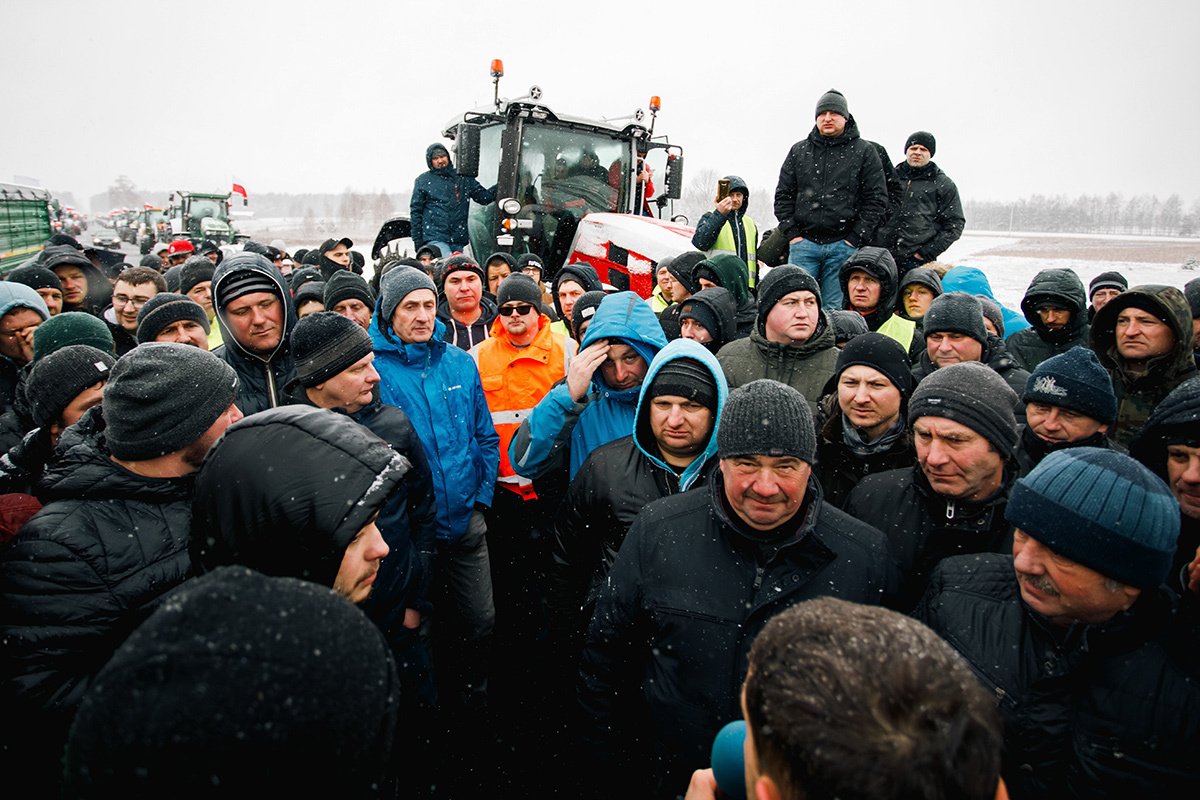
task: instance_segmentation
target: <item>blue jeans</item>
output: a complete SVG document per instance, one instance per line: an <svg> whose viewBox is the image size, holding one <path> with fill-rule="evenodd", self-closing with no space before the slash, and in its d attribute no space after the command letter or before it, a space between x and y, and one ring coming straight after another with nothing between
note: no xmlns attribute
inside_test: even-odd
<svg viewBox="0 0 1200 800"><path fill-rule="evenodd" d="M839 277L840 268L856 249L842 240L826 244L819 244L805 239L790 244L788 263L799 266L815 278L820 286L822 306L826 310L843 308L843 297Z"/></svg>
<svg viewBox="0 0 1200 800"><path fill-rule="evenodd" d="M455 252L463 252L466 248L466 243L452 244L440 241L429 241L425 244L434 246L438 248L441 254L440 258L446 258Z"/></svg>

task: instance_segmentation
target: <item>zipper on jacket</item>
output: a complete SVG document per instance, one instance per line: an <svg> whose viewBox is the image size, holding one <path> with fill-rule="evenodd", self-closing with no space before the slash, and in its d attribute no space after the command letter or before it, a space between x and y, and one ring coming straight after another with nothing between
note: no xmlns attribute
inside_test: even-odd
<svg viewBox="0 0 1200 800"><path fill-rule="evenodd" d="M946 520L953 520L955 516L955 502L952 500L948 500L946 506Z"/></svg>
<svg viewBox="0 0 1200 800"><path fill-rule="evenodd" d="M762 585L763 579L765 572L764 568L759 564L756 568L756 573L752 588L753 590L753 594L756 596Z"/></svg>
<svg viewBox="0 0 1200 800"><path fill-rule="evenodd" d="M276 394L276 385L270 363L266 362L264 366L266 374L269 392L270 406L273 408L278 407L279 403Z"/></svg>

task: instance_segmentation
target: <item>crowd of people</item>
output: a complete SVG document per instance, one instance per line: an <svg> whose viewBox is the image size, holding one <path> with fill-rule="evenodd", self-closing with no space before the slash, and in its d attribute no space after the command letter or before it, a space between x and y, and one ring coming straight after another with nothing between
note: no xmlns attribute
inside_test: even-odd
<svg viewBox="0 0 1200 800"><path fill-rule="evenodd" d="M385 257L370 276L347 237L291 254L282 240L231 251L178 240L135 265L105 263L63 235L0 283L0 677L5 715L0 754L37 794L79 797L233 795L281 789L358 796L460 797L485 792L688 798L1139 796L1200 789L1200 377L1195 376L1200 286L1132 285L1111 271L1085 285L1070 268L1039 271L1016 312L997 303L979 269L936 262L963 229L956 188L933 162L934 136L914 132L894 168L880 146L861 138L844 96L832 90L818 100L813 131L787 153L774 200L778 227L762 232L750 217L747 184L735 175L696 228L695 250L661 261L652 298L608 287L586 262L553 269L534 254L465 254L465 203L492 199L481 185L455 189L446 148L429 150L415 258ZM732 783L708 768L717 732L739 718L747 724Z"/></svg>

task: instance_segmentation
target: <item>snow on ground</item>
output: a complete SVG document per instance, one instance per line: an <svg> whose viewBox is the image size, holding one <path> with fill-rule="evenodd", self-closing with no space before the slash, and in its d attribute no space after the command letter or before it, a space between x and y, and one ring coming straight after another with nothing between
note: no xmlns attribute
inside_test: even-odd
<svg viewBox="0 0 1200 800"><path fill-rule="evenodd" d="M943 263L977 267L985 272L999 301L1016 310L1030 281L1039 270L1051 268L1072 268L1079 275L1085 286L1099 273L1114 270L1122 273L1132 285L1155 283L1182 287L1189 280L1200 277L1200 268L1187 269L1187 254L1200 259L1200 240L1158 237L1082 236L1066 234L1044 234L967 232L938 259ZM1078 254L1080 241L1109 241L1114 243L1112 260L1104 258L1104 247L1092 249L1086 258L1063 257L1067 250ZM1140 261L1121 260L1121 250L1128 250L1115 244L1137 242L1139 252L1153 251L1157 244L1165 253L1150 253L1154 260ZM1029 250L1029 255L989 255L990 251L1009 252L1022 249Z"/></svg>

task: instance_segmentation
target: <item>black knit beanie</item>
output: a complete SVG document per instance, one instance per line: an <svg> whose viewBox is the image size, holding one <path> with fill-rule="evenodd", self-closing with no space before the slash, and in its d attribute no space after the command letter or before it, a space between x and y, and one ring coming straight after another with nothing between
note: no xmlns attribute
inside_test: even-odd
<svg viewBox="0 0 1200 800"><path fill-rule="evenodd" d="M26 385L26 395L29 400L32 418L38 427L45 427L57 421L66 407L83 391L101 381L107 380L115 363L114 356L87 345L70 345L56 351L35 363L29 374Z"/></svg>
<svg viewBox="0 0 1200 800"><path fill-rule="evenodd" d="M295 308L299 310L302 305L313 300L320 302L324 305L324 295L326 283L320 280L311 280L303 283L293 294L293 300Z"/></svg>
<svg viewBox="0 0 1200 800"><path fill-rule="evenodd" d="M262 292L274 294L278 297L280 293L280 287L267 275L257 270L246 269L230 272L223 280L221 284L221 296L220 301L223 308L235 300L249 294ZM260 256L265 262L265 257Z"/></svg>
<svg viewBox="0 0 1200 800"><path fill-rule="evenodd" d="M7 275L6 280L25 285L34 290L48 288L62 290L62 283L56 274L47 268L35 265L26 265L13 270Z"/></svg>
<svg viewBox="0 0 1200 800"><path fill-rule="evenodd" d="M942 417L964 425L986 438L1005 460L1011 456L1018 442L1018 427L1013 410L1018 398L1001 376L991 368L979 362L963 362L940 368L924 378L913 393L909 404L908 419L910 427L916 419L927 416Z"/></svg>
<svg viewBox="0 0 1200 800"><path fill-rule="evenodd" d="M997 336L1003 339L1005 335L1005 330L1003 312L1000 306L996 301L984 296L975 296L980 304L982 313L986 320L991 321L997 332Z"/></svg>
<svg viewBox="0 0 1200 800"><path fill-rule="evenodd" d="M1179 535L1180 518L1179 505L1162 479L1128 456L1106 448L1079 447L1052 451L1026 476L1016 481L1005 509L1006 520L1054 552L1118 582L1143 589L1155 589L1167 579Z"/></svg>
<svg viewBox="0 0 1200 800"><path fill-rule="evenodd" d="M929 152L931 158L936 154L936 140L932 133L924 131L917 131L910 135L905 142L904 150L905 152L914 144L918 144L924 146Z"/></svg>
<svg viewBox="0 0 1200 800"><path fill-rule="evenodd" d="M572 310L571 328L577 339L583 338L578 332L583 323L589 321L595 314L600 304L606 295L603 291L595 290L586 292L578 298Z"/></svg>
<svg viewBox="0 0 1200 800"><path fill-rule="evenodd" d="M720 338L723 334L721 325L714 311L708 304L701 302L696 302L691 298L683 302L679 316L679 320L691 319L701 325L715 339Z"/></svg>
<svg viewBox="0 0 1200 800"><path fill-rule="evenodd" d="M228 566L190 580L175 589L119 647L91 685L73 722L65 756L66 795L79 798L315 795L353 797L387 796L395 773L392 751L398 716L400 684L385 638L363 612L325 587L300 579L268 576L242 566Z"/></svg>
<svg viewBox="0 0 1200 800"><path fill-rule="evenodd" d="M375 297L365 279L361 276L347 270L341 270L332 274L325 284L323 296L323 302L326 310L332 310L336 304L348 299L358 299L369 308L374 308L375 302Z"/></svg>
<svg viewBox="0 0 1200 800"><path fill-rule="evenodd" d="M373 351L370 335L362 327L352 320L330 311L324 311L303 317L295 326L291 342L291 351L295 360L296 382L304 388L310 388L323 383L347 369Z"/></svg>
<svg viewBox="0 0 1200 800"><path fill-rule="evenodd" d="M667 262L667 272L686 288L689 294L695 294L702 288L694 272L695 267L706 259L706 255L698 251L689 251L673 257Z"/></svg>
<svg viewBox="0 0 1200 800"><path fill-rule="evenodd" d="M294 297L301 287L307 283L312 282L325 282L319 270L311 267L302 267L304 268L295 269L289 279L289 287Z"/></svg>
<svg viewBox="0 0 1200 800"><path fill-rule="evenodd" d="M711 371L705 366L695 359L685 357L673 359L659 369L645 392L645 398L650 399L665 395L683 397L701 404L715 413L717 405L717 384Z"/></svg>
<svg viewBox="0 0 1200 800"><path fill-rule="evenodd" d="M139 343L152 342L165 327L180 320L191 320L200 325L205 331L206 335L210 332L210 324L205 311L199 304L184 295L167 292L161 292L150 298L138 313L137 339Z"/></svg>
<svg viewBox="0 0 1200 800"><path fill-rule="evenodd" d="M189 257L182 266L179 273L179 293L185 295L202 282L211 282L213 278L215 267L209 258L201 255Z"/></svg>
<svg viewBox="0 0 1200 800"><path fill-rule="evenodd" d="M813 465L816 455L816 438L811 411L805 397L790 386L768 379L760 379L744 385L730 392L722 412L718 429L718 456L723 459L746 455L758 455L776 457L793 456Z"/></svg>
<svg viewBox="0 0 1200 800"><path fill-rule="evenodd" d="M926 337L934 333L949 332L961 333L974 339L986 347L988 334L984 325L982 305L975 296L962 292L955 291L941 295L932 301L923 319L923 329Z"/></svg>
<svg viewBox="0 0 1200 800"><path fill-rule="evenodd" d="M831 111L840 115L848 119L850 115L846 99L842 93L835 89L830 89L820 97L816 106L814 117L819 116L826 111Z"/></svg>
<svg viewBox="0 0 1200 800"><path fill-rule="evenodd" d="M1116 421L1117 403L1110 377L1092 350L1081 346L1076 346L1065 352L1042 361L1030 374L1022 398L1023 403L1042 403L1075 411L1102 423L1111 424Z"/></svg>
<svg viewBox="0 0 1200 800"><path fill-rule="evenodd" d="M902 398L907 399L912 391L912 378L911 367L906 350L894 338L875 332L866 332L850 340L839 354L833 378L835 383L845 369L857 365L866 366L876 370L885 376L901 394Z"/></svg>
<svg viewBox="0 0 1200 800"><path fill-rule="evenodd" d="M138 346L117 361L105 390L103 404L107 441L111 454L122 460L147 460L180 450L198 439L234 403L238 379L232 367L209 352L185 344L152 342Z"/></svg>
<svg viewBox="0 0 1200 800"><path fill-rule="evenodd" d="M498 288L496 297L497 305L501 308L510 303L524 303L532 305L540 311L542 300L542 293L537 283L529 276L519 272L514 272L502 280Z"/></svg>
<svg viewBox="0 0 1200 800"><path fill-rule="evenodd" d="M798 266L787 264L772 269L767 275L759 281L757 324L759 332L765 334L765 324L767 316L781 298L795 291L808 291L814 295L819 306L821 302L820 288L815 278Z"/></svg>

